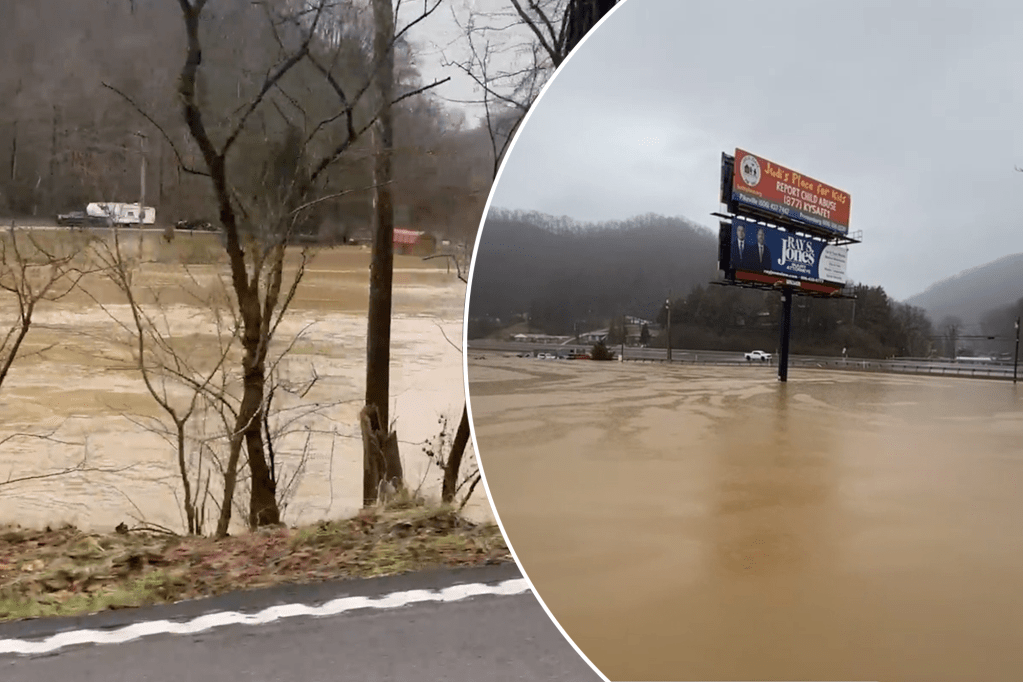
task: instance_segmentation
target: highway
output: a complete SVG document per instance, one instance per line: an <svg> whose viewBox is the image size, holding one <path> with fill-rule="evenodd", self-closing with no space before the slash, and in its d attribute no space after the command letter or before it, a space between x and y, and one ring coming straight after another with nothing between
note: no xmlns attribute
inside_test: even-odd
<svg viewBox="0 0 1023 682"><path fill-rule="evenodd" d="M981 378L1012 379L1014 368L1012 362L993 362L934 360L911 358L897 358L884 360L865 358L847 358L789 354L789 364L790 368L811 368L977 377ZM681 349L672 349L672 362L678 364L747 365L761 367L768 365L776 368L778 359L773 349L763 349L773 354L770 362L746 362L743 352ZM557 345L538 343L484 340L470 340L468 346L469 352L496 352L504 354L514 354L526 352L566 353L570 351L589 351L591 347L580 345ZM666 362L667 350L662 348L625 347L623 358L630 362ZM612 346L611 350L617 355L622 353L621 346ZM1023 367L1017 369L1019 378L1023 380Z"/></svg>
<svg viewBox="0 0 1023 682"><path fill-rule="evenodd" d="M80 644L32 655L0 654L0 680L7 682L49 682L53 680L102 680L106 682L179 682L183 680L213 680L257 682L286 682L446 680L450 682L521 681L599 682L599 678L553 625L512 563L462 571L445 571L321 585L286 587L146 609L110 612L78 619L51 619L0 624L0 650L11 650L21 641L46 642L55 636L68 637L85 629L100 630L99 636L148 626L155 633L109 644ZM255 624L208 625L219 617L226 623L232 612L252 613L286 609L282 604L316 604L353 596L369 598L359 608L325 617L292 616ZM422 590L446 592L463 590L446 601L436 596L427 600ZM188 623L195 625L189 634L167 633L168 621L182 629Z"/></svg>

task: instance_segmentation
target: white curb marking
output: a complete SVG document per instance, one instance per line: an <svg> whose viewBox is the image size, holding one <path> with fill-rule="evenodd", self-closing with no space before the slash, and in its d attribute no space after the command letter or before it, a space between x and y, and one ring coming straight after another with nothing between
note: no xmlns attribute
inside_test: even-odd
<svg viewBox="0 0 1023 682"><path fill-rule="evenodd" d="M455 585L437 591L419 590L392 593L375 598L363 597L348 597L332 600L318 607L296 604L273 606L253 614L226 612L203 615L186 622L173 622L165 620L142 622L109 631L83 630L60 633L38 641L12 639L0 640L0 654L38 654L49 653L65 647L81 644L120 644L154 634L193 634L232 624L257 625L267 624L281 619L299 616L323 617L337 615L357 609L391 609L423 602L455 602L478 596L491 595L509 596L530 592L528 580L519 578L492 585L479 583Z"/></svg>

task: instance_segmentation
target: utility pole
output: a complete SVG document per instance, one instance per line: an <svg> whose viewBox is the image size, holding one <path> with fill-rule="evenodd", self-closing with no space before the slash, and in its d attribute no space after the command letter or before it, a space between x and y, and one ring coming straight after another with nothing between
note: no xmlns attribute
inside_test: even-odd
<svg viewBox="0 0 1023 682"><path fill-rule="evenodd" d="M1016 339L1015 346L1013 381L1014 385L1017 383L1017 377L1019 354L1020 333L1021 321L1019 316L1015 322Z"/></svg>
<svg viewBox="0 0 1023 682"><path fill-rule="evenodd" d="M146 187L145 183L146 179L146 151L145 146L146 136L141 132L134 133L139 137L140 147L140 196L139 203L138 226L141 231L144 220L144 213L145 195Z"/></svg>
<svg viewBox="0 0 1023 682"><path fill-rule="evenodd" d="M50 209L52 211L56 210L56 188L55 183L56 181L57 153L58 108L54 104L53 109L51 136L51 150L49 168L49 176L48 189Z"/></svg>
<svg viewBox="0 0 1023 682"><path fill-rule="evenodd" d="M623 312L622 321L622 326L621 331L622 335L621 340L621 362L624 362L625 356L625 348L627 332L626 321L626 316Z"/></svg>
<svg viewBox="0 0 1023 682"><path fill-rule="evenodd" d="M666 300L666 317L667 339L667 362L672 363L671 328L671 310L670 291L669 296Z"/></svg>
<svg viewBox="0 0 1023 682"><path fill-rule="evenodd" d="M140 169L140 194L138 220L138 228L139 232L138 239L138 259L141 264L143 256L143 233L146 181L146 151L145 147L146 137L141 131L137 133L140 140L140 154L141 158Z"/></svg>

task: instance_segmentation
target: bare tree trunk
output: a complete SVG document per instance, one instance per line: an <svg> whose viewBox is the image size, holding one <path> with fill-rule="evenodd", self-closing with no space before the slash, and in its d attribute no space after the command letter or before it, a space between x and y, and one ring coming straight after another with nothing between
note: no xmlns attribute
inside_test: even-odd
<svg viewBox="0 0 1023 682"><path fill-rule="evenodd" d="M376 480L376 487L372 490L364 489L364 506L371 506L379 500L381 492L394 493L404 488L403 476L396 432L389 432L381 422L375 406L367 404L360 413L360 422L364 447L364 470L370 473L364 480Z"/></svg>
<svg viewBox="0 0 1023 682"><path fill-rule="evenodd" d="M446 503L453 502L457 486L459 473L464 452L470 437L470 425L466 406L463 406L463 412L449 456L446 461L442 491L442 501Z"/></svg>
<svg viewBox="0 0 1023 682"><path fill-rule="evenodd" d="M391 192L393 128L392 113L394 62L392 48L394 37L394 18L391 0L373 0L375 28L374 49L377 67L375 74L380 112L375 131L377 148L374 171L376 221L370 277L370 289L368 319L366 405L375 409L380 423L379 432L386 433L388 427L390 326L391 322L393 265L393 205ZM364 468L364 503L371 504L376 498L381 482L381 472L369 466Z"/></svg>
<svg viewBox="0 0 1023 682"><path fill-rule="evenodd" d="M567 23L566 36L563 52L563 56L567 56L585 36L616 4L618 0L571 0L565 19Z"/></svg>
<svg viewBox="0 0 1023 682"><path fill-rule="evenodd" d="M265 388L265 368L261 362L251 369L247 360L242 401L239 412L238 425L242 430L249 461L251 484L249 515L249 527L253 528L280 523L280 515L276 497L276 486L266 461L262 429L263 400Z"/></svg>
<svg viewBox="0 0 1023 682"><path fill-rule="evenodd" d="M216 530L215 537L220 538L227 537L229 530L235 490L237 482L238 462L243 444L243 436L236 434L231 436L228 461L224 474L224 488L221 508Z"/></svg>
<svg viewBox="0 0 1023 682"><path fill-rule="evenodd" d="M186 460L186 436L185 431L186 419L176 418L175 423L176 429L178 464L183 486L184 502L183 502L186 514L189 535L197 535L200 531L197 521L195 504L192 498L192 493L188 473L188 468Z"/></svg>

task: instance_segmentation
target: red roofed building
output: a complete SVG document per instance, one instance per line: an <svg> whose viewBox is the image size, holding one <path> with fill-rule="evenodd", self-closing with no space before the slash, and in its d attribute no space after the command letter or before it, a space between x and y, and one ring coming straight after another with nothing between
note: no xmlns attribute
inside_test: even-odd
<svg viewBox="0 0 1023 682"><path fill-rule="evenodd" d="M399 228L395 228L393 241L395 254L424 256L431 255L435 252L436 246L436 241L433 236L424 232L414 230Z"/></svg>

